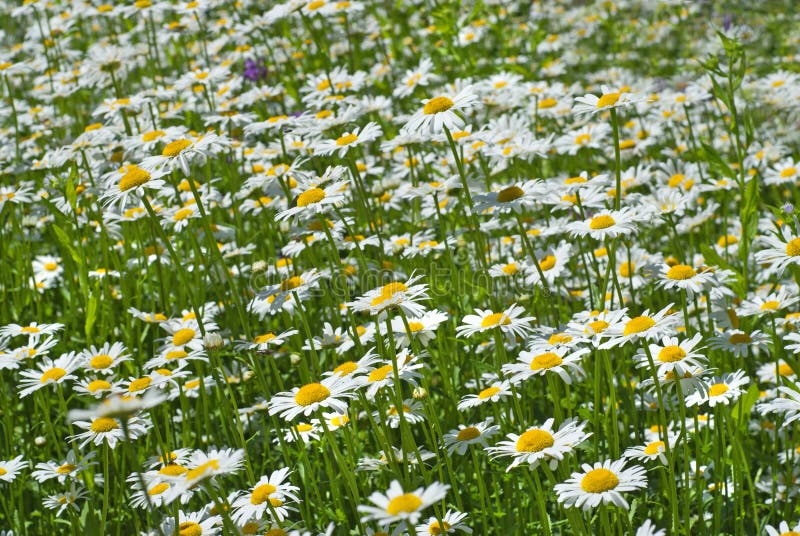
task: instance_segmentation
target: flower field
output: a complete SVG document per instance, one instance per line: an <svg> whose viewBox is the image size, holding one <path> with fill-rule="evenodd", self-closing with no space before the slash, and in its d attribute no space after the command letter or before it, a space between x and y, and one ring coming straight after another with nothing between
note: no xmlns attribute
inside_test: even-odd
<svg viewBox="0 0 800 536"><path fill-rule="evenodd" d="M282 3L247 0L25 0L0 6L0 535L295 536L368 535L799 535L800 529L800 206L800 15L794 2L607 1L291 0Z"/></svg>

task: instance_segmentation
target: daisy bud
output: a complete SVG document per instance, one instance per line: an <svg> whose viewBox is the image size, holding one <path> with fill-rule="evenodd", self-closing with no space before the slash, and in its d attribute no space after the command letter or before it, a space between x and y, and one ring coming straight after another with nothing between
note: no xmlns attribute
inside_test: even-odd
<svg viewBox="0 0 800 536"><path fill-rule="evenodd" d="M46 445L47 441L47 439L43 436L36 436L34 440L35 445L39 447Z"/></svg>
<svg viewBox="0 0 800 536"><path fill-rule="evenodd" d="M257 261L252 264L251 270L253 274L255 274L260 273L265 271L267 267L267 263L264 261Z"/></svg>
<svg viewBox="0 0 800 536"><path fill-rule="evenodd" d="M428 394L427 390L425 388L421 387L416 387L413 391L412 397L416 400L422 400L427 398Z"/></svg>
<svg viewBox="0 0 800 536"><path fill-rule="evenodd" d="M216 350L221 349L224 345L224 341L220 335L216 332L212 332L206 334L204 338L204 345L207 350Z"/></svg>
<svg viewBox="0 0 800 536"><path fill-rule="evenodd" d="M290 356L290 361L292 365L296 365L301 362L301 357L299 354L293 353Z"/></svg>
<svg viewBox="0 0 800 536"><path fill-rule="evenodd" d="M246 382L247 381L248 381L254 376L254 372L250 370L246 371L242 374L242 380Z"/></svg>

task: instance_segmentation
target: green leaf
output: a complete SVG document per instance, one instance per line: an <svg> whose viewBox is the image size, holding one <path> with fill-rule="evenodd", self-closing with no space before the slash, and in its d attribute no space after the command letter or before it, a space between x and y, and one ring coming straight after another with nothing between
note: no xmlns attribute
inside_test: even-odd
<svg viewBox="0 0 800 536"><path fill-rule="evenodd" d="M739 257L742 263L746 263L749 253L750 245L757 231L758 219L758 208L759 196L758 181L755 176L745 185L740 213L740 220L742 228L742 239L739 248Z"/></svg>
<svg viewBox="0 0 800 536"><path fill-rule="evenodd" d="M730 414L736 425L740 427L746 425L749 419L750 413L755 402L759 399L760 393L758 386L754 382L749 388L744 395L742 395L737 403L732 406ZM741 413L741 422L740 419L740 411Z"/></svg>
<svg viewBox="0 0 800 536"><path fill-rule="evenodd" d="M723 175L731 179L736 179L736 173L721 156L715 148L706 142L701 142L704 158L708 163L711 171L718 175Z"/></svg>
<svg viewBox="0 0 800 536"><path fill-rule="evenodd" d="M91 341L93 328L97 317L98 304L99 304L98 296L99 292L92 292L87 305L85 322L84 327L87 342Z"/></svg>

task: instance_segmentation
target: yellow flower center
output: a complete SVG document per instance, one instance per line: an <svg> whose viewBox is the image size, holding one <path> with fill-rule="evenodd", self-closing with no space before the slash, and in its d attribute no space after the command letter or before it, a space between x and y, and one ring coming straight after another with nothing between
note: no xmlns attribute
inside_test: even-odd
<svg viewBox="0 0 800 536"><path fill-rule="evenodd" d="M468 441L476 438L481 435L480 431L475 427L467 427L460 430L457 435L456 439L459 441Z"/></svg>
<svg viewBox="0 0 800 536"><path fill-rule="evenodd" d="M180 523L178 532L180 536L202 536L203 532L202 526L195 522L187 521Z"/></svg>
<svg viewBox="0 0 800 536"><path fill-rule="evenodd" d="M172 339L173 345L177 346L181 346L187 343L193 339L196 334L195 330L188 328L183 328L175 332Z"/></svg>
<svg viewBox="0 0 800 536"><path fill-rule="evenodd" d="M100 354L93 357L90 361L90 366L95 369L104 369L109 367L113 362L113 358L106 354Z"/></svg>
<svg viewBox="0 0 800 536"><path fill-rule="evenodd" d="M40 383L46 383L50 381L56 381L66 375L66 370L58 367L54 367L43 373L40 379Z"/></svg>
<svg viewBox="0 0 800 536"><path fill-rule="evenodd" d="M173 217L174 222L175 221L179 221L183 220L187 218L193 214L193 210L190 208L182 208L175 213Z"/></svg>
<svg viewBox="0 0 800 536"><path fill-rule="evenodd" d="M790 365L786 364L787 363L783 363L779 365L778 369L778 373L782 376L790 376L794 375L794 372Z"/></svg>
<svg viewBox="0 0 800 536"><path fill-rule="evenodd" d="M372 307L373 306L379 305L388 300L398 293L407 291L408 287L404 284L400 282L392 282L382 287L379 295L374 298L371 302Z"/></svg>
<svg viewBox="0 0 800 536"><path fill-rule="evenodd" d="M609 94L604 94L598 99L596 107L601 108L612 106L617 103L617 102L620 97L620 93L607 93Z"/></svg>
<svg viewBox="0 0 800 536"><path fill-rule="evenodd" d="M656 441L648 444L644 449L644 453L648 455L653 456L657 454L666 447L664 441Z"/></svg>
<svg viewBox="0 0 800 536"><path fill-rule="evenodd" d="M727 392L729 388L726 384L722 383L716 383L709 388L709 396L718 396L722 395Z"/></svg>
<svg viewBox="0 0 800 536"><path fill-rule="evenodd" d="M98 379L91 382L87 385L87 390L92 393L94 393L100 390L106 390L111 389L111 384L107 381Z"/></svg>
<svg viewBox="0 0 800 536"><path fill-rule="evenodd" d="M66 463L62 465L55 471L59 474L63 475L68 474L72 472L77 469L77 466L73 464L67 463Z"/></svg>
<svg viewBox="0 0 800 536"><path fill-rule="evenodd" d="M269 495L275 492L277 488L270 484L263 484L256 487L251 494L250 502L254 505L259 505L263 503L269 499Z"/></svg>
<svg viewBox="0 0 800 536"><path fill-rule="evenodd" d="M91 430L96 433L104 433L109 432L115 429L119 428L119 424L115 419L106 417L101 417L93 420L91 426Z"/></svg>
<svg viewBox="0 0 800 536"><path fill-rule="evenodd" d="M444 534L448 532L451 526L448 522L442 521L441 527L438 521L434 521L429 525L428 530L429 534L434 535L439 535Z"/></svg>
<svg viewBox="0 0 800 536"><path fill-rule="evenodd" d="M729 338L729 342L732 344L744 344L752 342L752 338L748 334L744 333L733 333Z"/></svg>
<svg viewBox="0 0 800 536"><path fill-rule="evenodd" d="M538 103L539 108L544 109L552 108L558 104L557 100L553 98L547 98L540 100Z"/></svg>
<svg viewBox="0 0 800 536"><path fill-rule="evenodd" d="M48 271L54 271L58 268L57 264L52 262L48 262L43 265L44 269Z"/></svg>
<svg viewBox="0 0 800 536"><path fill-rule="evenodd" d="M626 336L643 332L656 325L656 322L652 318L645 316L640 316L632 319L627 322L622 333Z"/></svg>
<svg viewBox="0 0 800 536"><path fill-rule="evenodd" d="M767 310L775 311L776 310L780 308L780 302L775 300L771 300L763 303L760 308L762 311Z"/></svg>
<svg viewBox="0 0 800 536"><path fill-rule="evenodd" d="M171 360L180 359L184 358L188 356L188 353L183 350L172 350L174 351L170 351L165 355L166 360Z"/></svg>
<svg viewBox="0 0 800 536"><path fill-rule="evenodd" d="M150 173L143 169L137 166L130 166L119 182L119 189L124 192L142 185L148 182L151 177Z"/></svg>
<svg viewBox="0 0 800 536"><path fill-rule="evenodd" d="M678 264L670 268L666 274L669 279L676 280L685 280L690 279L695 276L697 272L690 266L686 265Z"/></svg>
<svg viewBox="0 0 800 536"><path fill-rule="evenodd" d="M429 115L443 112L448 110L454 105L453 101L449 98L445 96L440 96L431 99L424 105L423 110L423 114Z"/></svg>
<svg viewBox="0 0 800 536"><path fill-rule="evenodd" d="M212 470L219 470L219 463L217 459L212 459L202 464L197 467L186 472L185 477L188 481L194 480L206 474L207 471Z"/></svg>
<svg viewBox="0 0 800 536"><path fill-rule="evenodd" d="M482 400L490 398L500 392L500 387L493 386L483 390L478 394L478 398Z"/></svg>
<svg viewBox="0 0 800 536"><path fill-rule="evenodd" d="M322 401L328 398L331 394L329 389L320 383L310 383L300 388L295 396L295 402L299 405L305 407Z"/></svg>
<svg viewBox="0 0 800 536"><path fill-rule="evenodd" d="M659 351L658 358L661 362L668 363L672 363L680 361L686 356L686 352L678 345L669 345L671 346L666 346Z"/></svg>
<svg viewBox="0 0 800 536"><path fill-rule="evenodd" d="M502 202L509 202L518 199L524 195L524 191L520 187L516 186L512 186L499 191L497 195L497 201Z"/></svg>
<svg viewBox="0 0 800 536"><path fill-rule="evenodd" d="M635 264L632 262L627 262L620 265L619 272L620 277L629 278L635 273Z"/></svg>
<svg viewBox="0 0 800 536"><path fill-rule="evenodd" d="M340 375L345 376L350 374L355 371L358 367L356 363L352 361L348 361L341 364L335 368L333 372Z"/></svg>
<svg viewBox="0 0 800 536"><path fill-rule="evenodd" d="M783 169L780 173L780 177L783 178L787 178L792 177L797 174L797 169L794 167L790 167Z"/></svg>
<svg viewBox="0 0 800 536"><path fill-rule="evenodd" d="M516 450L519 452L539 452L554 445L554 438L549 432L539 429L532 429L523 433L516 442Z"/></svg>
<svg viewBox="0 0 800 536"><path fill-rule="evenodd" d="M297 199L297 206L303 207L308 205L317 203L326 197L325 191L319 188L312 188L300 194Z"/></svg>
<svg viewBox="0 0 800 536"><path fill-rule="evenodd" d="M154 486L148 490L148 494L152 496L159 495L163 493L168 489L169 489L169 485L166 483L162 482Z"/></svg>
<svg viewBox="0 0 800 536"><path fill-rule="evenodd" d="M393 369L392 365L386 365L370 372L368 376L368 382L376 382L385 380L388 375Z"/></svg>
<svg viewBox="0 0 800 536"><path fill-rule="evenodd" d="M576 136L575 140L575 144L578 145L583 145L589 143L591 140L591 135L588 133L583 133Z"/></svg>
<svg viewBox="0 0 800 536"><path fill-rule="evenodd" d="M606 330L609 326L608 322L601 320L596 320L588 323L588 327L590 328L592 333L596 334L601 333Z"/></svg>
<svg viewBox="0 0 800 536"><path fill-rule="evenodd" d="M142 140L145 142L150 142L155 140L165 135L165 131L161 130L156 130L150 131L142 135Z"/></svg>
<svg viewBox="0 0 800 536"><path fill-rule="evenodd" d="M162 156L169 157L174 157L181 153L185 149L193 143L187 139L180 139L174 141L167 144L162 151Z"/></svg>
<svg viewBox="0 0 800 536"><path fill-rule="evenodd" d="M619 479L614 473L607 469L603 468L598 468L590 471L581 479L581 488L588 493L601 493L616 488L619 483Z"/></svg>
<svg viewBox="0 0 800 536"><path fill-rule="evenodd" d="M417 511L423 503L420 497L410 493L406 493L392 499L387 506L387 511L390 515L395 516L402 513L409 513Z"/></svg>
<svg viewBox="0 0 800 536"><path fill-rule="evenodd" d="M565 333L561 332L559 333L555 333L551 335L548 339L548 344L566 344L573 340L571 336Z"/></svg>
<svg viewBox="0 0 800 536"><path fill-rule="evenodd" d="M502 325L508 325L511 323L511 319L504 313L493 313L484 317L481 323L481 327L487 328L490 327L496 327Z"/></svg>
<svg viewBox="0 0 800 536"><path fill-rule="evenodd" d="M530 364L530 370L536 370L549 369L562 364L563 360L558 354L551 352L547 352L542 354L541 354L534 357Z"/></svg>
<svg viewBox="0 0 800 536"><path fill-rule="evenodd" d="M152 380L149 376L145 376L134 380L130 382L128 390L130 392L137 392L147 388L151 384Z"/></svg>
<svg viewBox="0 0 800 536"><path fill-rule="evenodd" d="M186 468L180 465L176 464L169 464L159 469L159 474L170 476L179 476L188 472Z"/></svg>
<svg viewBox="0 0 800 536"><path fill-rule="evenodd" d="M786 244L785 250L786 254L793 257L800 256L800 237L793 239Z"/></svg>
<svg viewBox="0 0 800 536"><path fill-rule="evenodd" d="M340 137L336 141L336 145L339 146L349 145L358 140L358 136L354 134L350 133Z"/></svg>
<svg viewBox="0 0 800 536"><path fill-rule="evenodd" d="M542 271L547 271L551 269L555 266L556 262L556 258L552 255L548 255L538 263Z"/></svg>
<svg viewBox="0 0 800 536"><path fill-rule="evenodd" d="M612 226L616 223L614 219L609 215L601 215L592 218L589 224L590 229L595 230L603 229L608 228Z"/></svg>
<svg viewBox="0 0 800 536"><path fill-rule="evenodd" d="M518 269L518 267L516 263L511 263L504 265L502 268L503 273L507 274L508 275L513 275L517 273Z"/></svg>

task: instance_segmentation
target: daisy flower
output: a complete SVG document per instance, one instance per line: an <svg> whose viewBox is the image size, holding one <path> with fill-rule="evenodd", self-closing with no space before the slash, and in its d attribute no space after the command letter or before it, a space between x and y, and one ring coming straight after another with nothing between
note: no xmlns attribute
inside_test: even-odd
<svg viewBox="0 0 800 536"><path fill-rule="evenodd" d="M773 413L779 413L784 414L786 420L782 423L784 427L788 426L792 423L800 419L800 392L785 386L780 386L777 391L786 397L777 397L761 404L762 412L766 414Z"/></svg>
<svg viewBox="0 0 800 536"><path fill-rule="evenodd" d="M368 521L375 520L385 527L396 522L407 522L412 525L417 523L422 515L422 511L437 502L444 499L450 486L436 482L425 488L421 487L411 492L405 492L398 481L393 480L386 493L374 492L370 495L369 501L376 506L364 505L358 505L358 511L362 513L362 521Z"/></svg>
<svg viewBox="0 0 800 536"><path fill-rule="evenodd" d="M81 366L87 370L96 373L108 375L114 373L114 368L121 363L130 360L130 356L126 352L124 344L120 342L114 342L113 344L105 343L102 347L98 348L92 345L90 348L81 352L80 357L82 362Z"/></svg>
<svg viewBox="0 0 800 536"><path fill-rule="evenodd" d="M254 518L261 518L267 514L275 516L280 523L286 516L288 509L284 506L287 501L297 502L299 500L296 493L300 489L287 482L287 478L291 472L287 467L273 472L268 476L262 476L249 493L243 493L231 504L233 511L230 518L241 527L248 520Z"/></svg>
<svg viewBox="0 0 800 536"><path fill-rule="evenodd" d="M507 435L508 441L501 441L496 446L485 449L492 458L513 457L512 463L507 467L506 472L522 464L528 464L530 469L534 469L543 461L548 463L551 470L555 470L559 461L563 460L565 455L573 451L574 447L588 439L592 435L583 431L587 423L581 423L575 419L563 421L557 432L553 430L554 419L550 418L539 427L532 427L520 435L511 433Z"/></svg>
<svg viewBox="0 0 800 536"><path fill-rule="evenodd" d="M601 241L607 238L614 238L618 236L632 234L636 229L636 221L630 208L624 208L618 211L610 210L603 210L592 217L585 220L572 222L566 225L566 229L573 236L577 236L582 237L589 236L597 240Z"/></svg>
<svg viewBox="0 0 800 536"><path fill-rule="evenodd" d="M152 190L157 193L167 184L161 178L169 173L164 170L150 170L131 164L121 168L117 174L110 175L105 186L105 191L100 199L106 206L117 206L121 209L127 205L129 196L139 200L146 190Z"/></svg>
<svg viewBox="0 0 800 536"><path fill-rule="evenodd" d="M323 379L319 383L310 383L293 389L289 392L282 392L275 395L271 398L268 404L270 416L278 414L284 419L290 421L301 414L308 416L322 408L329 409L343 413L347 412L348 406L345 399L354 398L356 385L351 378L338 375L334 375Z"/></svg>
<svg viewBox="0 0 800 536"><path fill-rule="evenodd" d="M425 312L424 307L417 302L429 300L427 284L415 284L423 275L412 275L406 282L395 281L369 291L352 302L345 304L356 312L366 311L373 315L384 313L388 309L395 307L402 309L407 315L417 317L422 316Z"/></svg>
<svg viewBox="0 0 800 536"><path fill-rule="evenodd" d="M513 304L503 311L496 313L491 310L487 310L475 309L476 315L468 315L463 318L463 325L456 327L456 335L469 337L477 333L480 333L498 328L512 340L515 336L523 338L534 330L529 324L536 319L533 317L520 317L525 311L524 307Z"/></svg>
<svg viewBox="0 0 800 536"><path fill-rule="evenodd" d="M33 322L28 325L24 326L17 324L9 324L0 328L0 337L8 337L10 338L22 335L28 335L29 344L33 345L38 342L43 335L53 335L64 328L64 324L57 323L47 324L40 324Z"/></svg>
<svg viewBox="0 0 800 536"><path fill-rule="evenodd" d="M784 286L776 293L771 293L764 297L756 296L749 300L743 301L739 307L737 313L742 317L753 316L768 315L773 314L780 310L794 305L800 301L800 296L797 295L796 286L792 291Z"/></svg>
<svg viewBox="0 0 800 536"><path fill-rule="evenodd" d="M447 91L433 98L422 101L423 106L409 118L401 132L408 133L427 131L430 135L440 133L445 129L452 131L464 127L464 121L457 113L478 103L478 98L471 86L467 86L456 93Z"/></svg>
<svg viewBox="0 0 800 536"><path fill-rule="evenodd" d="M345 203L346 199L345 195L348 190L349 181L335 181L323 187L311 185L299 194L293 201L291 207L278 213L275 217L277 221L281 221L297 215L314 216L326 213L333 208L340 206Z"/></svg>
<svg viewBox="0 0 800 536"><path fill-rule="evenodd" d="M751 381L742 370L736 372L714 377L706 384L705 389L698 390L686 397L686 403L689 407L708 402L707 403L712 408L718 404L728 405L736 401L744 392L742 388Z"/></svg>
<svg viewBox="0 0 800 536"><path fill-rule="evenodd" d="M181 488L180 492L194 488L199 484L207 479L222 475L233 474L241 469L244 458L244 449L212 449L206 453L199 449L193 452L187 464L188 471L183 474L183 478L180 482Z"/></svg>
<svg viewBox="0 0 800 536"><path fill-rule="evenodd" d="M697 334L691 338L681 341L676 337L667 336L662 339L661 344L649 344L649 350L657 369L657 373L660 378L670 372L681 376L687 371L691 371L705 366L707 362L707 357L696 351L703 338L701 334ZM641 352L633 356L638 368L649 371L649 361L645 353Z"/></svg>
<svg viewBox="0 0 800 536"><path fill-rule="evenodd" d="M709 340L709 348L717 350L724 350L730 352L736 357L740 358L749 355L754 355L758 354L760 350L767 350L770 336L758 330L748 333L738 329L731 329L723 332L715 336Z"/></svg>
<svg viewBox="0 0 800 536"><path fill-rule="evenodd" d="M568 507L580 507L585 510L589 510L603 504L613 504L625 509L630 508L622 493L647 488L647 479L645 469L639 466L625 467L625 459L596 462L594 466L587 464L582 464L582 471L574 472L568 480L554 486L559 502Z"/></svg>
<svg viewBox="0 0 800 536"><path fill-rule="evenodd" d="M22 377L19 382L21 387L20 391L20 396L25 397L40 389L52 384L60 384L68 380L73 380L77 378L71 373L80 367L81 356L72 351L68 353L63 354L55 360L44 358L42 363L38 364L38 370L26 370L19 372Z"/></svg>
<svg viewBox="0 0 800 536"><path fill-rule="evenodd" d="M511 383L505 379L504 381L496 382L476 394L468 394L460 400L457 407L459 411L463 411L467 409L481 405L488 402L494 403L512 395Z"/></svg>
<svg viewBox="0 0 800 536"><path fill-rule="evenodd" d="M572 110L576 115L589 114L593 115L597 113L606 111L611 109L631 106L631 105L647 101L647 97L637 96L627 92L613 90L604 84L601 88L601 94L599 97L593 94L587 94L582 97L576 97Z"/></svg>
<svg viewBox="0 0 800 536"><path fill-rule="evenodd" d="M451 534L460 531L468 534L472 534L473 530L462 522L469 514L456 511L448 510L441 519L441 523L436 517L430 517L426 523L420 524L415 527L416 536L425 536L447 534Z"/></svg>
<svg viewBox="0 0 800 536"><path fill-rule="evenodd" d="M476 444L480 444L483 448L487 448L487 440L500 431L498 425L492 425L493 418L489 417L484 421L469 425L459 425L458 429L451 430L443 436L444 444L449 456L456 452L460 455L464 455L470 446Z"/></svg>
<svg viewBox="0 0 800 536"><path fill-rule="evenodd" d="M387 387L394 385L394 365L391 363L386 363L381 366L373 369L364 377L355 378L354 381L367 386L366 397L369 400L374 400L377 393ZM397 374L401 382L405 381L416 387L418 379L422 377L418 370L424 367L424 364L420 362L420 356L414 356L406 348L396 356Z"/></svg>
<svg viewBox="0 0 800 536"><path fill-rule="evenodd" d="M778 276L781 276L786 269L791 265L800 265L800 236L785 240L775 236L764 236L759 239L769 247L755 253L755 259L758 264L770 264L771 268L775 270Z"/></svg>
<svg viewBox="0 0 800 536"><path fill-rule="evenodd" d="M161 534L185 534L195 536L215 536L221 534L222 517L219 515L210 515L207 509L205 508L197 512L184 513L181 509L178 513L178 527L175 527L175 519L172 517L165 518L160 527Z"/></svg>
<svg viewBox="0 0 800 536"><path fill-rule="evenodd" d="M271 332L263 333L254 337L252 342L244 341L240 341L236 344L236 348L240 350L252 350L258 353L264 353L269 352L271 346L279 347L283 345L289 337L296 335L300 332L295 329L290 329L277 334Z"/></svg>
<svg viewBox="0 0 800 536"><path fill-rule="evenodd" d="M666 466L668 462L666 455L666 446L665 441L658 439L647 443L644 445L631 447L625 450L622 457L640 461L648 461L657 460L662 464ZM676 439L673 435L667 434L667 440L671 449L675 447Z"/></svg>
<svg viewBox="0 0 800 536"><path fill-rule="evenodd" d="M582 356L589 353L589 348L582 348L570 353L570 348L565 346L553 347L550 351L542 352L521 351L517 363L503 365L502 370L505 375L509 376L512 383L516 384L531 377L539 375L543 376L548 373L558 374L565 383L571 384L572 380L568 370L573 371L579 377L583 376L583 371L579 364Z"/></svg>
<svg viewBox="0 0 800 536"><path fill-rule="evenodd" d="M22 469L28 466L28 462L23 460L23 456L21 455L9 460L0 460L0 481L9 483L14 481Z"/></svg>
<svg viewBox="0 0 800 536"><path fill-rule="evenodd" d="M408 328L401 317L394 317L391 322L391 327L397 347L408 347L411 343L411 337L417 340L423 347L436 338L436 331L441 323L446 321L449 317L446 313L436 310L425 312L421 317L415 317L407 318Z"/></svg>
<svg viewBox="0 0 800 536"><path fill-rule="evenodd" d="M345 132L341 136L334 140L329 139L318 142L315 147L315 153L323 156L332 154L338 152L338 157L343 158L347 153L350 148L373 141L379 138L382 133L382 128L376 123L370 122L362 128L357 128L349 132Z"/></svg>
<svg viewBox="0 0 800 536"><path fill-rule="evenodd" d="M663 264L660 268L659 278L657 282L658 286L668 290L675 288L685 290L689 296L702 293L715 283L715 278L713 273L707 269L701 269L698 271L691 266L682 264L671 265Z"/></svg>
<svg viewBox="0 0 800 536"><path fill-rule="evenodd" d="M191 164L193 160L204 161L207 156L223 150L230 145L230 140L224 136L220 136L212 132L205 132L193 139L187 138L181 138L170 142L165 145L160 155L149 157L143 160L142 167L149 171L158 170L169 173L176 169L182 170L185 176L191 177Z"/></svg>
<svg viewBox="0 0 800 536"><path fill-rule="evenodd" d="M651 314L649 309L644 311L641 315L633 318L622 318L620 322L609 327L603 334L610 339L600 345L599 349L607 349L625 345L626 343L641 340L650 340L657 339L671 333L674 325L677 321L676 315L670 313L673 304L671 303L655 314Z"/></svg>
<svg viewBox="0 0 800 536"><path fill-rule="evenodd" d="M88 491L77 486L73 483L68 491L60 494L52 495L45 497L42 503L44 507L50 510L56 510L55 516L59 516L68 508L79 512L80 508L77 504L78 500L85 498L89 495Z"/></svg>
<svg viewBox="0 0 800 536"><path fill-rule="evenodd" d="M33 478L41 483L55 478L59 483L63 485L67 479L77 479L79 472L97 463L88 461L95 455L95 452L90 452L79 461L76 456L75 451L71 450L67 452L66 458L60 463L50 461L37 463L35 469L32 473Z"/></svg>
<svg viewBox="0 0 800 536"><path fill-rule="evenodd" d="M770 525L766 525L764 529L767 536L792 536L795 534L800 533L800 522L791 527L786 521L781 521L777 528Z"/></svg>
<svg viewBox="0 0 800 536"><path fill-rule="evenodd" d="M133 441L146 434L150 427L149 421L136 417L129 417L126 423L127 435L118 418L102 417L98 416L90 421L76 420L73 425L86 431L69 437L69 441L81 440L80 449L91 443L98 446L104 443L108 444L109 448L114 449L118 441Z"/></svg>

